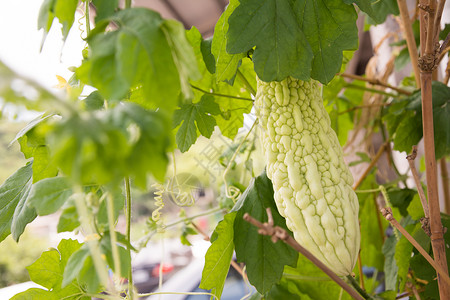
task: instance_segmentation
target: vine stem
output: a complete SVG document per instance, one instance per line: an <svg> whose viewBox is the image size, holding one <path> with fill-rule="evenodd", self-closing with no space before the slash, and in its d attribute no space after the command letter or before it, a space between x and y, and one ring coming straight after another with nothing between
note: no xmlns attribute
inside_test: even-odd
<svg viewBox="0 0 450 300"><path fill-rule="evenodd" d="M383 215L397 230L401 232L404 237L415 247L437 272L440 276L441 280L445 281L446 285L450 287L450 278L447 273L446 270L436 263L433 259L407 231L399 223L394 217L392 213L392 209L387 207L386 207L381 210L381 212Z"/></svg>
<svg viewBox="0 0 450 300"><path fill-rule="evenodd" d="M440 31L440 27L434 27L436 7L436 0L419 0L421 9L420 14L420 28L421 56L419 60L419 65L421 72L421 87L422 121L425 156L427 186L427 190L430 219L431 241L434 257L438 266L445 271L444 274L448 275L445 241L444 240L444 231L441 220L439 202L437 179L437 165L435 155L433 116L432 95L432 73L436 66L435 38L437 35L435 30ZM450 285L445 284L443 275L438 273L438 281L439 291L441 299L450 299Z"/></svg>
<svg viewBox="0 0 450 300"><path fill-rule="evenodd" d="M380 148L371 162L364 172L363 174L353 187L353 190L356 190L361 184L367 176L378 161L381 156L383 153L389 141L386 141Z"/></svg>
<svg viewBox="0 0 450 300"><path fill-rule="evenodd" d="M254 100L250 98L242 97L235 96L222 94L211 92L209 92L205 90L195 86L191 84L191 87L195 89L204 93L204 94L208 94L213 96L229 98L242 100L246 101L250 101L253 102Z"/></svg>
<svg viewBox="0 0 450 300"><path fill-rule="evenodd" d="M128 254L131 258L131 192L130 181L129 177L126 177L124 181L125 181L126 204L125 206L126 224L126 230L127 250ZM132 268L131 261L130 259L130 263L128 275L128 293L131 300L135 299L134 298L134 288L133 283Z"/></svg>
<svg viewBox="0 0 450 300"><path fill-rule="evenodd" d="M90 0L86 0L85 5L85 9L86 27L86 36L88 37L90 33L90 10L89 6L90 4Z"/></svg>
<svg viewBox="0 0 450 300"><path fill-rule="evenodd" d="M95 225L93 224L93 220L85 202L85 197L81 187L79 186L74 189L76 192L74 196L75 203L79 217L80 223L82 228L86 234L85 240L90 252L92 256L92 260L97 274L102 285L113 294L117 293L116 292L115 288L109 279L106 263L102 255L98 241L99 237L95 230Z"/></svg>
<svg viewBox="0 0 450 300"><path fill-rule="evenodd" d="M131 8L131 4L132 0L125 0L125 8Z"/></svg>
<svg viewBox="0 0 450 300"><path fill-rule="evenodd" d="M243 145L258 122L258 119L256 119L252 126L242 141L237 148L230 160L223 174L223 179L225 186L225 188L226 196L236 202L237 195L240 195L240 191L236 193L232 194L230 190L233 187L229 187L226 180L226 176L231 168L232 163L236 158L239 151Z"/></svg>
<svg viewBox="0 0 450 300"><path fill-rule="evenodd" d="M310 252L299 244L294 238L287 233L287 231L278 226L274 226L273 219L270 208L267 208L268 222L266 223L262 223L255 219L246 212L243 217L246 221L259 228L258 233L262 235L266 235L271 236L272 242L276 242L279 240L281 240L290 246L295 250L303 255L313 263L324 272L333 280L344 289L347 293L351 295L354 299L361 300L365 299L360 295L346 283L343 279L338 276L330 269L318 259Z"/></svg>
<svg viewBox="0 0 450 300"><path fill-rule="evenodd" d="M115 272L117 277L120 278L121 274L121 270L119 253L118 250L117 239L115 230L114 209L114 203L112 195L108 192L106 196L107 207L108 225L110 234L112 254L113 258Z"/></svg>
<svg viewBox="0 0 450 300"><path fill-rule="evenodd" d="M350 275L349 275L345 277L347 278L347 279L354 288L366 299L371 299L372 297L368 294L367 293L363 288L359 286L357 281ZM360 274L361 276L362 278L362 274Z"/></svg>
<svg viewBox="0 0 450 300"><path fill-rule="evenodd" d="M243 82L246 88L252 95L256 96L256 92L247 79L238 68L237 73L237 75Z"/></svg>
<svg viewBox="0 0 450 300"><path fill-rule="evenodd" d="M409 164L411 172L413 176L418 192L420 200L421 201L424 212L425 218L429 218L429 210L428 205L424 191L422 187L414 161L417 155L417 146L413 146L412 150L412 154L407 156L406 158Z"/></svg>
<svg viewBox="0 0 450 300"><path fill-rule="evenodd" d="M374 85L378 85L384 87L394 90L405 95L411 95L412 93L408 91L391 85L387 83L383 82L378 79L363 77L358 75L343 73L342 73L338 75L345 78L347 78L362 81L364 81Z"/></svg>

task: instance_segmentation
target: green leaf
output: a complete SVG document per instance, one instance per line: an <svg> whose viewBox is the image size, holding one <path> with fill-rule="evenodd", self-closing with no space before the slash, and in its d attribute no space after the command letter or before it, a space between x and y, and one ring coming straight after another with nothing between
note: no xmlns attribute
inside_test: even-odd
<svg viewBox="0 0 450 300"><path fill-rule="evenodd" d="M79 225L80 227L80 223L78 219L78 214L75 206L71 205L63 209L57 226L57 233L69 231L68 232L75 230Z"/></svg>
<svg viewBox="0 0 450 300"><path fill-rule="evenodd" d="M223 220L219 222L214 231L211 240L212 243L207 252L205 258L205 265L203 269L201 282L199 288L205 289L209 290L219 298L221 296L230 265L234 249L234 245L233 241L234 233L233 226L237 212L232 212L225 215Z"/></svg>
<svg viewBox="0 0 450 300"><path fill-rule="evenodd" d="M300 293L302 299L326 300L333 299L337 299L348 300L352 299L347 293L343 292L341 297L342 288L328 277L325 273L313 264L312 262L302 255L299 255L296 269L286 266L284 272L284 276L281 282L282 284L286 277L288 282L292 282L296 284L296 288ZM295 290L292 286L289 290Z"/></svg>
<svg viewBox="0 0 450 300"><path fill-rule="evenodd" d="M141 88L149 107L156 106L172 110L178 102L178 96L181 88L185 93L188 78L196 78L196 67L192 51L185 40L184 33L179 26L171 21L164 22L159 13L143 8L133 8L120 11L107 19L118 24L119 28L115 31L104 34L97 32L89 37L89 42L91 53L89 58L77 71L77 76L83 81L96 87L102 95L108 99L117 100L125 98L130 88Z"/></svg>
<svg viewBox="0 0 450 300"><path fill-rule="evenodd" d="M250 92L242 87L246 87L246 83L249 83L255 91L256 89L256 76L253 70L253 63L248 59L244 59L239 69L242 76L236 76L232 86L231 83L221 82L216 80L216 74L211 74L205 64L204 60L204 56L201 50L203 41L200 33L194 26L187 34L188 39L194 49L195 54L200 71L202 75L202 79L192 82L192 85L205 91L216 93L214 97L219 105L221 112L221 117L216 117L216 122L221 131L224 136L234 139L238 131L243 125L243 114L251 112L252 104ZM194 90L195 97L193 102L199 102L204 93L198 90ZM245 100L240 100L235 98L244 98L248 98ZM217 96L219 94L224 96Z"/></svg>
<svg viewBox="0 0 450 300"><path fill-rule="evenodd" d="M98 91L94 91L86 97L83 101L85 109L89 111L98 110L104 107L104 103L105 99L102 97Z"/></svg>
<svg viewBox="0 0 450 300"><path fill-rule="evenodd" d="M284 299L297 300L313 300L309 296L302 293L294 282L283 277L280 282L272 287L270 291L265 294L265 299L270 300Z"/></svg>
<svg viewBox="0 0 450 300"><path fill-rule="evenodd" d="M58 296L53 293L49 291L37 288L31 288L23 292L17 294L9 300L59 300Z"/></svg>
<svg viewBox="0 0 450 300"><path fill-rule="evenodd" d="M401 151L410 152L412 146L417 144L423 136L422 125L421 94L419 89L410 96L395 101L388 110L388 114L384 118L388 124L387 128L391 136L394 136L394 149ZM446 155L450 154L450 118L447 117L450 113L450 88L440 82L432 81L432 101L433 109L434 129L435 151L436 159L440 159Z"/></svg>
<svg viewBox="0 0 450 300"><path fill-rule="evenodd" d="M411 260L413 247L411 243L403 236L402 236L399 241L395 247L395 252L394 257L398 267L398 276L400 283L399 290L403 291L407 281L407 277ZM417 222L419 223L407 225L405 228L413 237L420 232L424 233L421 227L421 223Z"/></svg>
<svg viewBox="0 0 450 300"><path fill-rule="evenodd" d="M254 47L253 61L255 65L255 70L261 80L268 82L271 81L279 81L289 76L304 80L308 80L310 75L311 63L313 57L312 48L302 30L302 25L296 17L294 10L294 1L258 0L242 0L237 8L236 7L228 19L229 27L227 35L227 44L226 49L228 53L235 54L244 53Z"/></svg>
<svg viewBox="0 0 450 300"><path fill-rule="evenodd" d="M37 213L41 216L51 214L55 212L67 201L69 197L72 193L71 185L67 178L63 177L56 177L44 179L36 183L32 186L28 200L29 205L35 208Z"/></svg>
<svg viewBox="0 0 450 300"><path fill-rule="evenodd" d="M391 204L395 207L399 208L401 215L405 217L409 215L407 209L413 198L417 193L417 191L415 190L410 189L406 188L402 189L394 187L387 189L388 195L390 199Z"/></svg>
<svg viewBox="0 0 450 300"><path fill-rule="evenodd" d="M420 220L420 218L424 217L424 213L422 204L421 203L420 198L417 193L413 198L410 204L407 209L408 214L410 215L412 219L416 220Z"/></svg>
<svg viewBox="0 0 450 300"><path fill-rule="evenodd" d="M342 62L344 50L353 50L357 48L358 44L358 36L356 24L357 15L353 6L344 4L341 0L322 0L318 1L296 0L294 7L297 14L297 21L304 33L313 52L314 57L312 62L311 77L325 84L331 81L335 75L340 70ZM301 77L292 76L301 79Z"/></svg>
<svg viewBox="0 0 450 300"><path fill-rule="evenodd" d="M34 148L33 155L33 183L36 183L41 180L46 178L50 178L56 176L59 171L50 158L49 148L46 146L39 146Z"/></svg>
<svg viewBox="0 0 450 300"><path fill-rule="evenodd" d="M274 219L274 224L283 228L289 232L285 224L285 220L278 212L273 197L273 190L272 183L267 177L265 173L253 179L245 192L233 210L238 210L234 224L234 240L237 260L246 264L249 281L253 284L260 293L264 293L270 290L272 286L280 280L285 265L295 266L297 262L298 254L294 249L282 242L273 243L269 237L258 234L258 228L243 220L243 214L248 213L254 218L264 223L267 219L266 208L270 208Z"/></svg>
<svg viewBox="0 0 450 300"><path fill-rule="evenodd" d="M231 0L226 9L217 22L214 29L214 34L211 47L211 52L215 59L215 65L216 81L227 81L232 82L235 76L241 60L245 55L244 53L238 54L230 54L226 51L227 37L227 32L229 27L228 23L228 19L235 9L239 4L238 0Z"/></svg>
<svg viewBox="0 0 450 300"><path fill-rule="evenodd" d="M395 252L397 241L396 237L397 236L393 235L386 239L382 249L385 259L384 269L385 275L385 286L386 290L392 290L397 291L397 279L398 269L397 264L395 258Z"/></svg>
<svg viewBox="0 0 450 300"><path fill-rule="evenodd" d="M95 22L97 23L104 19L106 19L114 14L115 12L118 8L118 0L92 0L92 2L95 6L96 7L96 11Z"/></svg>
<svg viewBox="0 0 450 300"><path fill-rule="evenodd" d="M53 160L64 173L76 182L85 184L114 182L122 181L125 176L134 176L138 185L142 187L146 184L146 174L151 173L159 180L163 180L168 162L166 154L172 144L170 124L166 115L163 111L154 112L145 110L141 106L131 103L125 103L103 112L87 112L81 115L74 115L51 125L48 138Z"/></svg>
<svg viewBox="0 0 450 300"><path fill-rule="evenodd" d="M62 26L61 28L64 40L66 39L74 21L75 16L75 12L78 4L78 0L45 0L41 6L38 19L38 29L44 29L44 40L52 25L54 18L58 18L59 22Z"/></svg>
<svg viewBox="0 0 450 300"><path fill-rule="evenodd" d="M360 207L359 214L360 225L362 234L361 235L361 260L365 266L371 267L375 267L377 270L382 271L384 267L384 263L385 259L381 251L384 240L384 231L387 225L387 221L382 221L379 225L379 211L376 202L376 194L362 193L357 193ZM360 190L376 188L378 185L373 173L366 177L366 178L360 186Z"/></svg>
<svg viewBox="0 0 450 300"><path fill-rule="evenodd" d="M216 124L216 120L212 115L216 115L220 112L220 108L214 100L214 97L210 95L205 94L201 97L201 101L197 103L185 104L180 107L180 109L174 112L174 127L181 125L177 132L176 137L177 145L181 152L186 152L197 139L197 129L204 137L210 138Z"/></svg>
<svg viewBox="0 0 450 300"><path fill-rule="evenodd" d="M88 256L89 256L89 249L86 247L81 247L75 252L71 255L67 262L67 264L63 270L64 270L62 283L62 287L66 286L74 280L78 275L82 269Z"/></svg>
<svg viewBox="0 0 450 300"><path fill-rule="evenodd" d="M391 14L398 15L399 11L397 3L395 0L344 0L344 3L349 4L354 3L376 23L374 24L380 24L385 22L387 16Z"/></svg>
<svg viewBox="0 0 450 300"><path fill-rule="evenodd" d="M60 284L62 279L61 275L60 264L60 254L57 249L53 249L43 252L41 256L31 265L27 268L30 278L33 282L37 283L50 290L56 288Z"/></svg>
<svg viewBox="0 0 450 300"><path fill-rule="evenodd" d="M195 63L196 59L193 50L186 37L184 26L176 20L164 20L161 27L171 48L173 59L178 70L181 84L181 90L186 99L193 97L188 79L197 80L201 78L197 65Z"/></svg>
<svg viewBox="0 0 450 300"><path fill-rule="evenodd" d="M16 242L24 230L25 225L33 220L36 216L35 211L30 209L25 205L32 183L32 164L28 164L18 170L5 181L0 187L0 241L3 241L12 231Z"/></svg>
<svg viewBox="0 0 450 300"><path fill-rule="evenodd" d="M50 291L34 289L30 290L23 294L23 298L17 298L20 299L31 299L25 297L30 297L33 299L34 295L38 295L35 297L46 296L48 297L43 299L81 299L85 300L90 298L83 296L83 290L79 284L73 281L69 286L62 288L61 285L63 278L63 272L71 255L80 249L81 245L78 241L70 239L60 241L57 249L52 249L42 253L41 257L28 267L27 268L31 279L35 282L50 290Z"/></svg>
<svg viewBox="0 0 450 300"><path fill-rule="evenodd" d="M103 235L101 240L100 245L102 251L105 255L109 266L113 271L117 271L114 261L112 251L112 247L110 235L110 232L108 232ZM123 247L117 244L115 246L117 247L119 255L120 270L121 270L120 276L124 278L128 276L129 269L131 265L131 258L127 250Z"/></svg>

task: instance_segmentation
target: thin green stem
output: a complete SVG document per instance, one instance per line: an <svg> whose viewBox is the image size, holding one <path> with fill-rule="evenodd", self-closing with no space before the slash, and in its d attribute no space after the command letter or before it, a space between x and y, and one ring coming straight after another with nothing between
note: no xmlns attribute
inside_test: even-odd
<svg viewBox="0 0 450 300"><path fill-rule="evenodd" d="M355 193L369 193L380 192L380 190L378 187L377 189L373 189L359 190L355 190Z"/></svg>
<svg viewBox="0 0 450 300"><path fill-rule="evenodd" d="M128 243L127 246L127 251L129 256L131 257L131 194L130 181L129 177L126 177L125 180L126 202L126 238ZM134 290L132 272L132 270L131 259L130 262L128 277L128 290L129 298L132 300L134 299Z"/></svg>
<svg viewBox="0 0 450 300"><path fill-rule="evenodd" d="M74 196L75 203L79 217L81 226L85 232L86 236L85 240L91 254L93 263L100 281L103 286L108 289L114 293L116 292L114 287L109 282L109 278L106 264L103 258L98 241L98 235L95 230L95 226L93 224L91 215L85 202L85 196L80 185L74 189L76 192Z"/></svg>
<svg viewBox="0 0 450 300"><path fill-rule="evenodd" d="M237 155L239 152L244 143L248 138L250 134L258 122L258 119L256 119L249 131L244 138L237 148L230 160L223 174L223 179L225 186L225 188L226 196L231 199L235 202L237 201L237 196L240 196L240 192L232 194L232 190L230 190L231 186L229 187L227 182L226 177L228 173L231 168L232 162L236 159Z"/></svg>
<svg viewBox="0 0 450 300"><path fill-rule="evenodd" d="M85 14L86 26L86 36L89 36L90 32L90 11L89 7L90 3L90 0L85 0Z"/></svg>
<svg viewBox="0 0 450 300"><path fill-rule="evenodd" d="M390 93L375 89L364 87L352 84L344 84L344 87L348 88L364 90L364 91L368 91L374 93L385 95L390 97L394 97L395 98L400 97L400 95L396 94L394 94Z"/></svg>
<svg viewBox="0 0 450 300"><path fill-rule="evenodd" d="M154 293L150 293L138 294L138 297L146 297L154 295L162 295L166 294L175 295L207 295L213 297L214 297L214 299L220 300L220 298L219 298L214 294L206 292L152 292Z"/></svg>
<svg viewBox="0 0 450 300"><path fill-rule="evenodd" d="M165 226L166 229L170 227L172 227L181 223L189 222L199 217L200 217L212 214L219 212L224 210L223 209L219 207L207 211L202 213L197 214L192 216L180 219L169 224ZM138 244L142 245L143 244L145 245L155 233L153 230L152 232L151 232L147 234L139 240Z"/></svg>
<svg viewBox="0 0 450 300"><path fill-rule="evenodd" d="M256 92L248 81L239 69L237 71L237 75L243 82L246 88L252 95L256 96Z"/></svg>
<svg viewBox="0 0 450 300"><path fill-rule="evenodd" d="M210 92L207 91L195 86L191 84L191 87L204 93L207 94L219 97L222 97L236 99L247 101L249 101L253 102L254 100L250 98L241 97L228 95L216 93Z"/></svg>
<svg viewBox="0 0 450 300"><path fill-rule="evenodd" d="M133 1L129 0L125 0L125 8L131 8L131 2Z"/></svg>
<svg viewBox="0 0 450 300"><path fill-rule="evenodd" d="M114 264L116 276L120 277L121 276L121 272L120 259L118 250L117 239L115 229L114 208L114 203L112 195L108 192L106 197L107 205L108 224L110 233L112 254L114 263Z"/></svg>
<svg viewBox="0 0 450 300"><path fill-rule="evenodd" d="M366 299L373 299L366 291L361 288L356 280L350 275L346 276L346 277L348 281L359 294ZM362 276L362 274L359 275Z"/></svg>

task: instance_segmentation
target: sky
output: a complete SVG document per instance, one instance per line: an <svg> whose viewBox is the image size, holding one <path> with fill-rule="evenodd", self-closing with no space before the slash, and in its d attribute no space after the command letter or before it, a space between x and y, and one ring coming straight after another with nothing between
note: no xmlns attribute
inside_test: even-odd
<svg viewBox="0 0 450 300"><path fill-rule="evenodd" d="M55 20L45 42L42 52L40 52L40 47L43 35L43 30L37 31L37 22L40 6L44 0L14 0L12 1L0 0L1 5L0 16L0 60L14 70L20 74L36 81L48 89L52 90L57 83L56 74L68 79L73 73L67 70L71 66L79 66L82 58L81 52L86 43L81 39L78 27L78 19L82 16L82 12L77 12L74 24L65 44L63 43L60 24Z"/></svg>

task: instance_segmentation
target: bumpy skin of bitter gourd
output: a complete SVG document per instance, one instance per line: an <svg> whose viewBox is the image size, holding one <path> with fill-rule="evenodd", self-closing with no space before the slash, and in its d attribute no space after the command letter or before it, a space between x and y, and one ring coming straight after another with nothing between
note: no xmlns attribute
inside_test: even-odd
<svg viewBox="0 0 450 300"><path fill-rule="evenodd" d="M320 83L313 80L306 82L290 78L278 82L263 82L259 78L255 103L256 112L262 127L261 138L267 164L267 174L274 186L274 197L280 214L286 218L287 227L292 231L297 242L307 249L330 268L339 276L350 275L356 262L360 244L360 236L358 220L358 199L352 188L353 178L343 160L343 154L336 134L331 127L329 117L323 105Z"/></svg>

